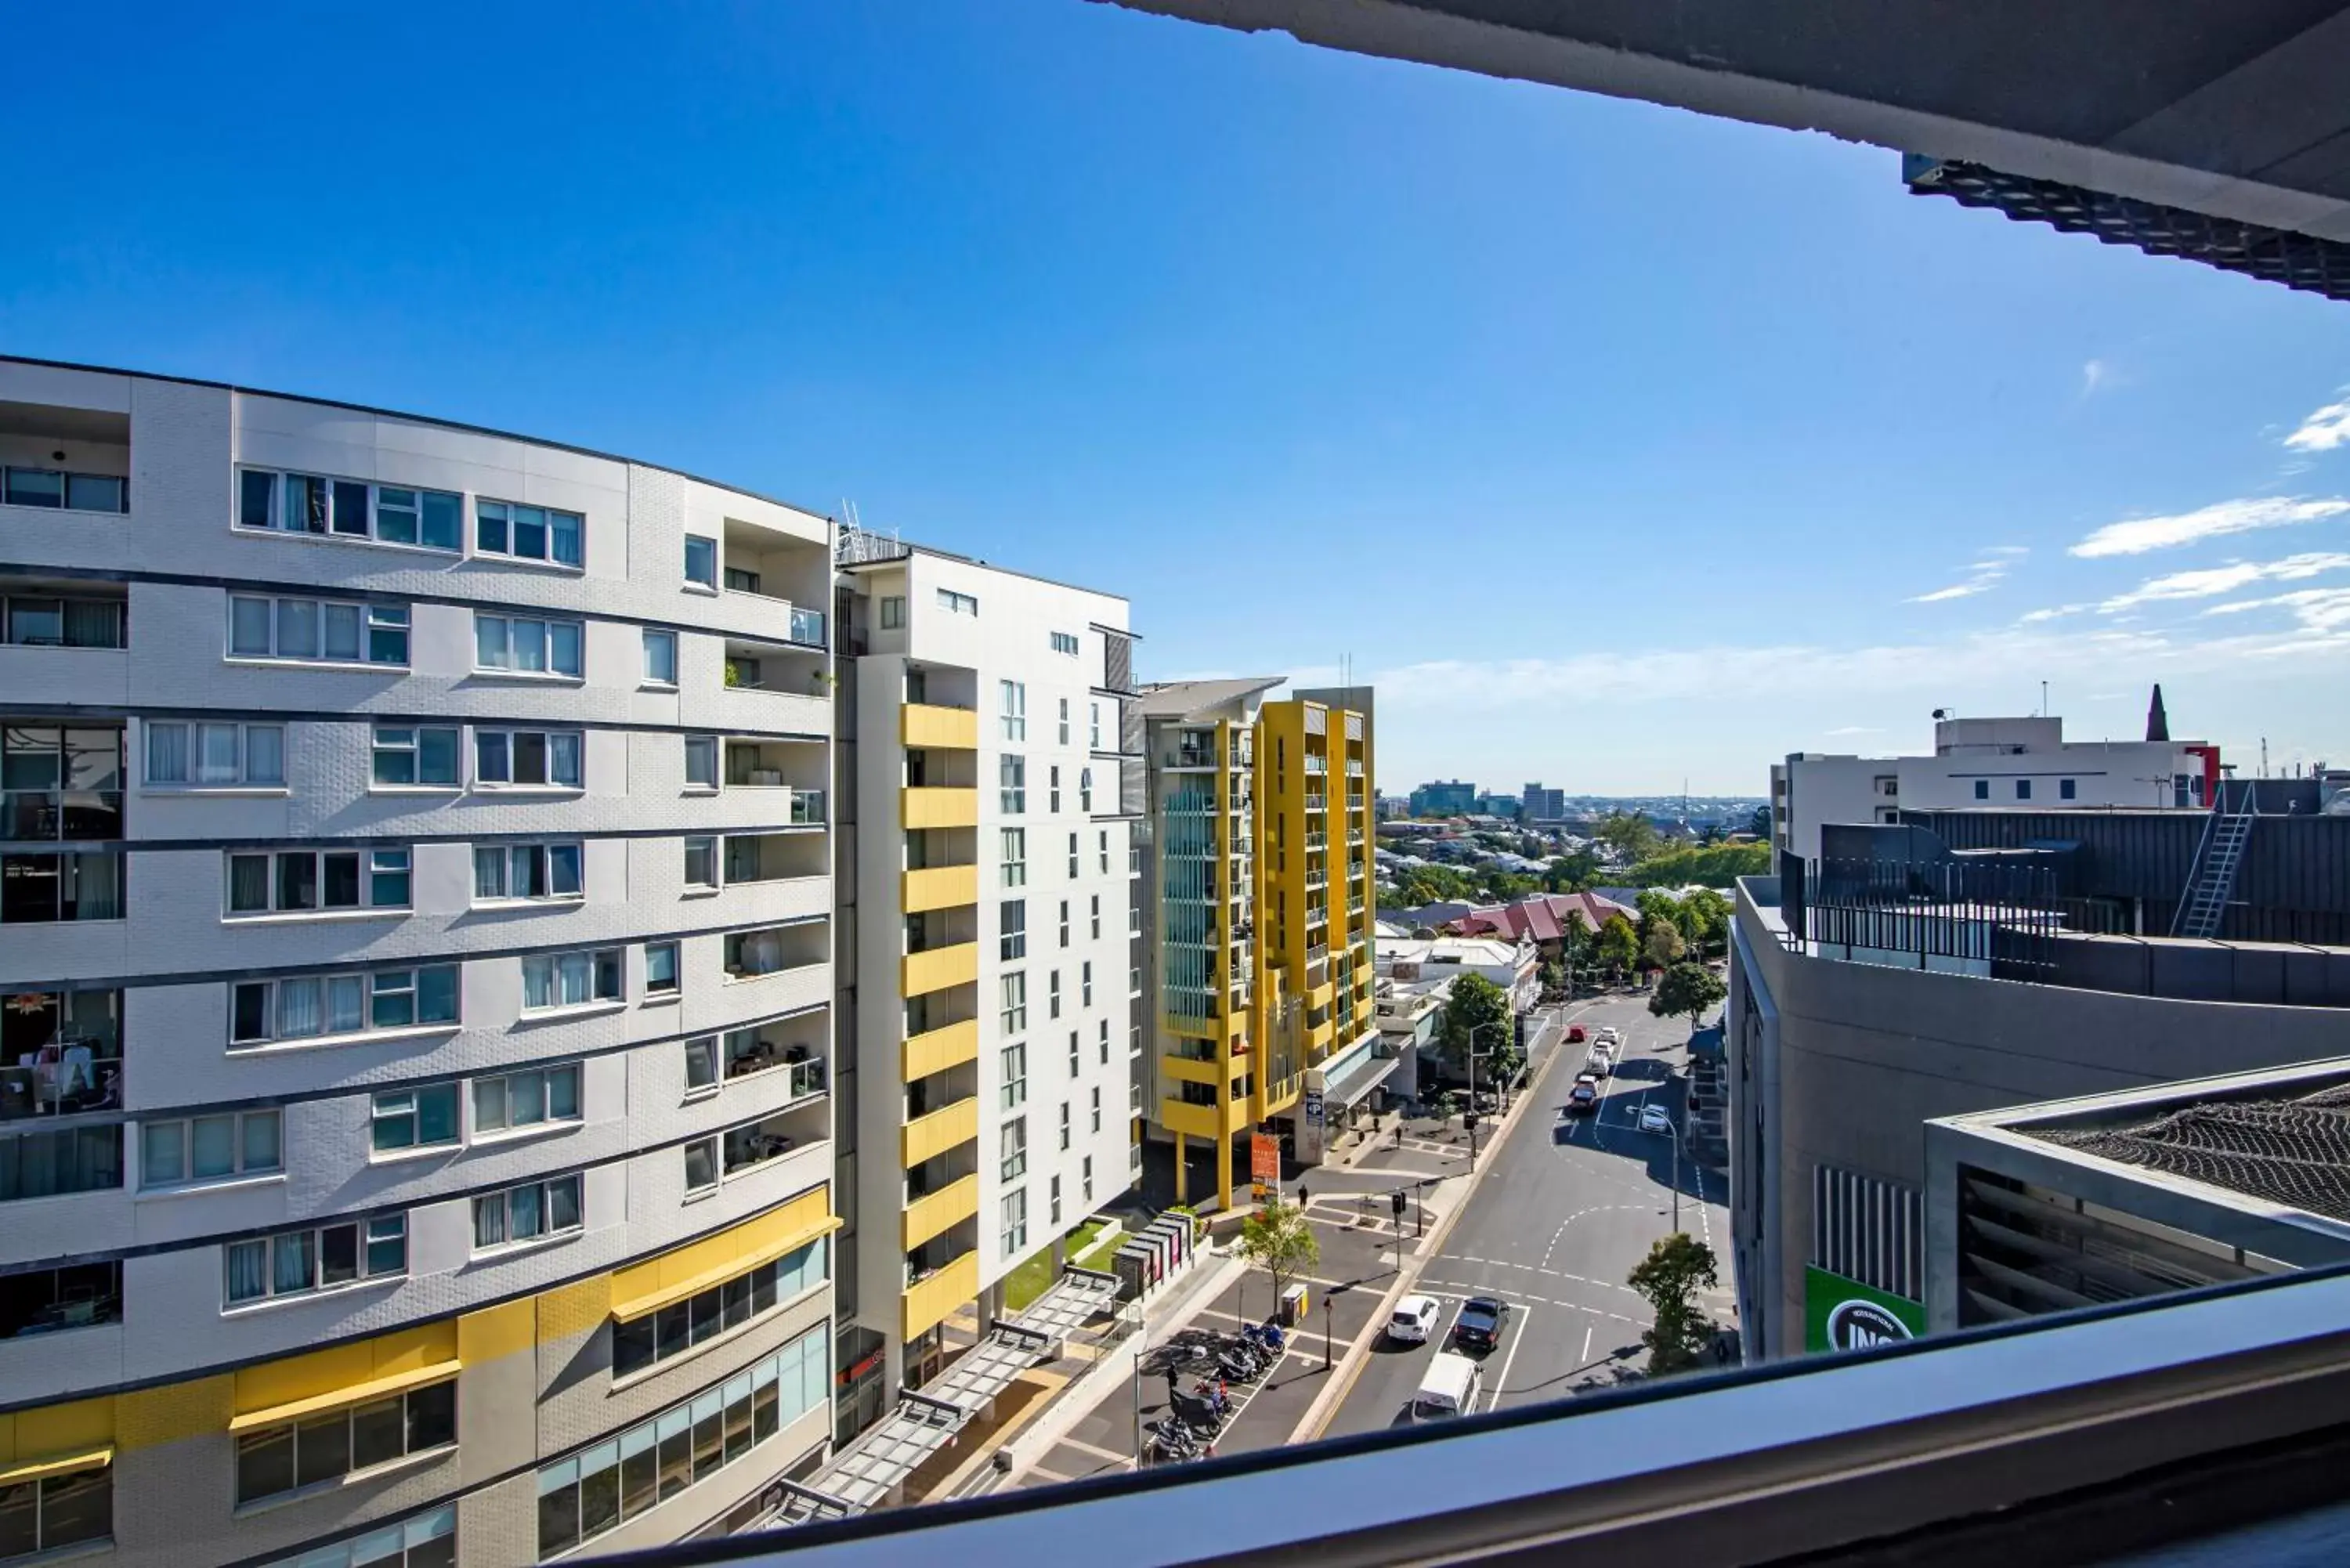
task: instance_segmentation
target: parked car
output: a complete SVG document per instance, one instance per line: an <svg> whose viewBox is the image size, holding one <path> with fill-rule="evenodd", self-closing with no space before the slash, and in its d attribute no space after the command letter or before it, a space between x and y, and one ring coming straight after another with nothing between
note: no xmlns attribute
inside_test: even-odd
<svg viewBox="0 0 2350 1568"><path fill-rule="evenodd" d="M1465 1350L1489 1352L1497 1346L1509 1313L1508 1304L1497 1298L1472 1297L1463 1304L1453 1330L1454 1342Z"/></svg>
<svg viewBox="0 0 2350 1568"><path fill-rule="evenodd" d="M1430 1295L1413 1294L1403 1297L1393 1310L1386 1329L1388 1337L1398 1343L1425 1343L1430 1337L1440 1310L1440 1303Z"/></svg>
<svg viewBox="0 0 2350 1568"><path fill-rule="evenodd" d="M1638 1129L1643 1132L1670 1136L1674 1130L1674 1125L1669 1113L1662 1106L1651 1105L1643 1107L1638 1117Z"/></svg>

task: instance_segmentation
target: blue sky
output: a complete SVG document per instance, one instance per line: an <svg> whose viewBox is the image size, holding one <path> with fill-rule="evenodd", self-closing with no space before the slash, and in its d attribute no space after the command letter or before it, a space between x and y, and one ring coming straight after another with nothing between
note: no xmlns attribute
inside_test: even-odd
<svg viewBox="0 0 2350 1568"><path fill-rule="evenodd" d="M0 107L5 145L51 149L57 178L26 177L0 266L0 351L216 378L431 413L608 449L864 518L923 541L1130 596L1150 675L1277 672L1329 680L1343 655L1379 687L1381 787L1455 773L1493 784L1760 793L1770 759L1792 750L1916 750L1931 710L2030 711L2043 679L2077 734L2132 734L2158 678L2178 730L2282 761L2349 757L2350 307L1905 194L1893 152L1189 26L1076 0L912 0L874 5L49 7L12 20L18 58L106 60L106 73L16 71Z"/></svg>

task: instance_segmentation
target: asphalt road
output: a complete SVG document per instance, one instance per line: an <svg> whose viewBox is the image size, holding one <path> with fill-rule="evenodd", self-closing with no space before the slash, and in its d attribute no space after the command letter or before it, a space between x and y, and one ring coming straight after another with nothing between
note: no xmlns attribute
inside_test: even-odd
<svg viewBox="0 0 2350 1568"><path fill-rule="evenodd" d="M1626 1049L1596 1116L1564 1119L1560 1110L1583 1059L1580 1048L1564 1045L1548 1054L1528 1092L1534 1097L1501 1147L1480 1158L1483 1174L1441 1249L1427 1264L1419 1290L1440 1300L1442 1334L1418 1346L1375 1343L1368 1363L1326 1429L1331 1435L1384 1428L1409 1421L1409 1407L1432 1355L1447 1342L1461 1303L1473 1294L1498 1297L1512 1308L1499 1345L1486 1355L1481 1410L1564 1398L1578 1385L1609 1382L1645 1363L1638 1337L1648 1322L1646 1303L1621 1282L1658 1238L1672 1230L1674 1158L1670 1137L1638 1130L1638 1110L1652 1102L1679 1113L1679 1083L1668 1075L1682 1065L1688 1021L1653 1019L1641 1000L1610 998L1568 1014L1591 1028L1611 1023L1625 1034ZM1719 1314L1727 1308L1729 1226L1723 1179L1683 1164L1679 1171L1681 1229L1714 1246L1723 1266L1722 1290L1709 1305Z"/></svg>

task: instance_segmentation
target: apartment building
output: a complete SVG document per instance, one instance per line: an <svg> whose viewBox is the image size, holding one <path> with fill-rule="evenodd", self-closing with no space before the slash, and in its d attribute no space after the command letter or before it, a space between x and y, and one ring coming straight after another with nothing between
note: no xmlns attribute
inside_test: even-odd
<svg viewBox="0 0 2350 1568"><path fill-rule="evenodd" d="M1149 1077L1142 1095L1159 1131L1172 1142L1177 1201L1188 1200L1196 1173L1231 1207L1236 1147L1259 1129L1283 1138L1292 1158L1318 1161L1329 1120L1347 1093L1367 1092L1380 1059L1374 990L1370 690L1357 687L1264 701L1281 679L1178 682L1152 688L1139 702L1148 769L1153 867L1146 878Z"/></svg>
<svg viewBox="0 0 2350 1568"><path fill-rule="evenodd" d="M500 1563L648 1546L723 1527L775 1477L823 1457L833 1373L829 769L829 522L783 504L628 460L415 417L182 379L0 360L0 1557L99 1549L127 1563Z"/></svg>
<svg viewBox="0 0 2350 1568"><path fill-rule="evenodd" d="M1794 753L1770 769L1773 847L1807 860L1819 857L1823 826L1896 822L1903 811L1953 809L2033 811L2096 808L2205 810L2217 797L2222 772L2218 747L2205 742L2169 741L2158 687L2145 740L2066 741L2060 717L1936 718L1932 755L1877 757Z"/></svg>
<svg viewBox="0 0 2350 1568"><path fill-rule="evenodd" d="M847 1246L863 1374L878 1368L882 1393L921 1385L1002 1313L1002 1281L1021 1261L1054 1242L1136 1179L1134 839L1142 781L1122 739L1133 642L1124 599L869 535L842 554L837 606L854 656L844 662L840 791L856 801L844 850L854 868L855 910L843 921L855 993L843 1004L843 1036L856 1050L854 1216Z"/></svg>

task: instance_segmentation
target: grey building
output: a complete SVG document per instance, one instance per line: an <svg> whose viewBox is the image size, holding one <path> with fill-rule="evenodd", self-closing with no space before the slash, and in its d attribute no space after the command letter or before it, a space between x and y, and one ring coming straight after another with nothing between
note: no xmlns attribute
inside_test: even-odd
<svg viewBox="0 0 2350 1568"><path fill-rule="evenodd" d="M1837 858L1809 862L1783 855L1780 877L1744 878L1738 888L1725 1016L1734 1249L1743 1342L1759 1359L1826 1347L1825 1314L1857 1285L1914 1329L1925 1324L1928 1121L2340 1055L2350 1020L2350 821L2264 796L2229 799L2226 813L1907 813L1900 823L1827 836ZM2166 933L2222 868L2217 937L2172 938ZM2220 825L2230 813L2251 818L2230 866L2220 867Z"/></svg>

